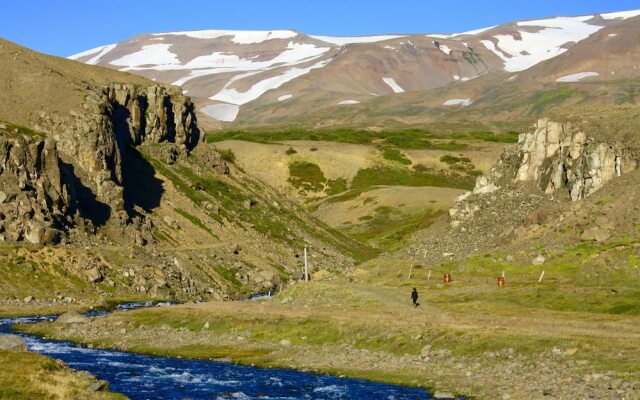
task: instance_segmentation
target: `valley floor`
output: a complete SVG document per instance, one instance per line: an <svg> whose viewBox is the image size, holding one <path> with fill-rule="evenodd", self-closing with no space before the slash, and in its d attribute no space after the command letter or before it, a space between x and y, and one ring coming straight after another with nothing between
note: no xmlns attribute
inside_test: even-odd
<svg viewBox="0 0 640 400"><path fill-rule="evenodd" d="M402 260L380 259L362 265L351 277L292 285L271 299L247 302L213 302L117 313L82 324L45 323L22 328L51 337L69 339L102 347L173 356L228 360L240 363L301 369L444 390L482 399L635 399L640 397L640 316L635 312L618 313L597 308L592 299L599 298L598 306L634 301L638 289L635 275L625 283L613 281L589 285L573 285L571 274L547 266L549 279L537 284L537 271L529 271L519 279L510 280L506 288L497 288L492 268L470 270L463 278L446 285L440 282L442 271L434 270L431 280L425 267L416 266L408 278L410 263ZM420 306L414 309L408 297L412 286L417 286L421 293Z"/></svg>

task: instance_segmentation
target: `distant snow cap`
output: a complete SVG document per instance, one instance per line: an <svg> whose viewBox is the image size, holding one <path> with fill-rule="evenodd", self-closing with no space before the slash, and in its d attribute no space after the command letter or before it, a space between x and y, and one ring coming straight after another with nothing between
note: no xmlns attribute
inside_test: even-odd
<svg viewBox="0 0 640 400"><path fill-rule="evenodd" d="M288 39L298 36L297 32L289 30L252 31L232 30L200 30L196 31L169 32L152 34L155 36L172 35L182 35L199 39L214 39L227 36L232 36L231 41L237 44L255 44L264 42L268 40L279 39Z"/></svg>
<svg viewBox="0 0 640 400"><path fill-rule="evenodd" d="M282 95L277 98L278 101L284 101L292 98L294 96L291 94L284 94L286 95Z"/></svg>
<svg viewBox="0 0 640 400"><path fill-rule="evenodd" d="M387 35L365 36L344 37L336 36L309 35L309 37L328 43L336 45L341 46L349 44L364 43L371 43L389 40L404 37L407 35Z"/></svg>
<svg viewBox="0 0 640 400"><path fill-rule="evenodd" d="M626 19L635 17L640 15L640 10L631 10L627 11L615 12L610 13L600 14L602 18L607 19Z"/></svg>
<svg viewBox="0 0 640 400"><path fill-rule="evenodd" d="M442 104L445 106L452 106L461 105L465 107L471 105L472 103L471 99L449 99Z"/></svg>
<svg viewBox="0 0 640 400"><path fill-rule="evenodd" d="M356 100L343 100L336 104L339 105L347 105L360 104L360 101Z"/></svg>
<svg viewBox="0 0 640 400"><path fill-rule="evenodd" d="M599 72L579 72L581 73L576 73L560 77L556 79L556 82L562 82L566 83L573 82L577 82L583 79L591 77L599 76Z"/></svg>
<svg viewBox="0 0 640 400"><path fill-rule="evenodd" d="M519 38L509 34L492 36L494 40L480 40L482 44L504 61L504 69L508 72L516 72L525 70L541 62L561 54L568 50L563 46L570 42L580 42L605 26L591 25L585 22L591 20L594 16L582 16L580 17L561 17L517 22L515 27L527 27L523 30L518 30ZM530 32L529 26L542 28L536 32Z"/></svg>
<svg viewBox="0 0 640 400"><path fill-rule="evenodd" d="M382 79L394 92L395 93L402 93L406 91L393 79L395 78L387 77L383 77Z"/></svg>

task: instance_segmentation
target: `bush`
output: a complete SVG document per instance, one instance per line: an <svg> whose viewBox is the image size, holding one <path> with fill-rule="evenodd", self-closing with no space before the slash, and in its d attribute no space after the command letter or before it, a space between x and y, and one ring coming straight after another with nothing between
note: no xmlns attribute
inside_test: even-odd
<svg viewBox="0 0 640 400"><path fill-rule="evenodd" d="M296 154L297 152L296 150L291 147L289 148L285 151L285 154L290 155Z"/></svg>
<svg viewBox="0 0 640 400"><path fill-rule="evenodd" d="M217 149L218 152L223 160L224 160L231 163L235 163L236 159L236 156L234 152L230 149Z"/></svg>

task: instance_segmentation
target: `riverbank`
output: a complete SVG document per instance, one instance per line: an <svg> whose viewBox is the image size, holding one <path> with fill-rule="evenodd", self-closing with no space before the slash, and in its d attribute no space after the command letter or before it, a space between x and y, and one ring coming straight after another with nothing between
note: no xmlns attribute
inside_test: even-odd
<svg viewBox="0 0 640 400"><path fill-rule="evenodd" d="M0 399L23 400L55 399L98 400L127 400L126 396L106 390L105 384L86 372L73 370L60 361L39 354L27 352L10 352L0 350Z"/></svg>
<svg viewBox="0 0 640 400"><path fill-rule="evenodd" d="M28 331L52 337L77 341L97 346L152 354L209 359L220 359L268 367L281 367L322 372L413 386L430 387L484 399L572 399L592 397L603 399L634 399L640 394L640 371L636 363L640 356L640 316L620 315L589 310L575 311L551 310L537 297L550 287L511 282L498 293L495 286L469 275L469 282L445 286L434 280L427 282L422 275L427 271L417 271L422 304L417 310L410 306L408 296L412 282L403 279L393 285L387 280L390 275L384 265L380 268L364 268L361 275L352 281L339 279L323 282L300 283L289 288L274 298L252 302L216 302L131 311L93 319L82 324L46 323L23 327ZM555 279L549 283L556 294L577 303L583 302L600 292L603 288L570 287Z"/></svg>

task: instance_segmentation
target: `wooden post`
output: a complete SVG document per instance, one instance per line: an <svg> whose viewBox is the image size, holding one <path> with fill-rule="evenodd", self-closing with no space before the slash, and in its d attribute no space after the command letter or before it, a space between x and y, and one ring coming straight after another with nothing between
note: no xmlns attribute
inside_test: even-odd
<svg viewBox="0 0 640 400"><path fill-rule="evenodd" d="M428 276L427 280L430 280L432 271L430 270L429 269Z"/></svg>
<svg viewBox="0 0 640 400"><path fill-rule="evenodd" d="M308 265L307 252L307 248L305 245L304 250L304 275L305 281L309 281Z"/></svg>
<svg viewBox="0 0 640 400"><path fill-rule="evenodd" d="M539 278L538 283L542 283L541 282L544 276L545 272L546 271L542 271L542 272Z"/></svg>
<svg viewBox="0 0 640 400"><path fill-rule="evenodd" d="M412 275L413 263L410 267L408 277L408 279L411 279Z"/></svg>

